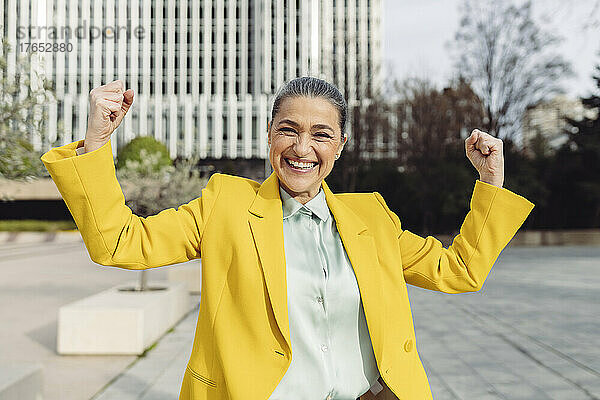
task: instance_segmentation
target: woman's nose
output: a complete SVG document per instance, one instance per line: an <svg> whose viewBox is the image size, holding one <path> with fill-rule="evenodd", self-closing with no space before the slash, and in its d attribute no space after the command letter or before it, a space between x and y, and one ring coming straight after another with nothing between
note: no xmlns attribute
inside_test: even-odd
<svg viewBox="0 0 600 400"><path fill-rule="evenodd" d="M307 154L310 150L311 144L310 137L306 135L298 135L294 144L294 151L300 156Z"/></svg>

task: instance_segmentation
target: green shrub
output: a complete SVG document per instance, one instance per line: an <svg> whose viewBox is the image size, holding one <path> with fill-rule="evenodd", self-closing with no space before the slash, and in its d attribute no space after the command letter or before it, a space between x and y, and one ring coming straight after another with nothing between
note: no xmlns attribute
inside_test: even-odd
<svg viewBox="0 0 600 400"><path fill-rule="evenodd" d="M76 230L77 228L73 221L54 221L32 220L0 220L0 231L7 231L11 232L28 231L51 232L70 230Z"/></svg>
<svg viewBox="0 0 600 400"><path fill-rule="evenodd" d="M133 139L118 152L116 169L124 168L127 162L132 162L141 166L147 160L148 155L158 154L157 156L152 158L152 163L151 167L152 171L157 172L167 166L172 166L172 161L170 158L168 150L166 146L152 137L148 136L140 136Z"/></svg>
<svg viewBox="0 0 600 400"><path fill-rule="evenodd" d="M33 146L25 139L21 138L18 133L12 132L4 137L0 131L0 178L19 180L25 180L33 178L41 177L46 175L46 170L40 159L41 154L34 150Z"/></svg>
<svg viewBox="0 0 600 400"><path fill-rule="evenodd" d="M147 166L153 163L153 158L159 154L156 153L147 157L143 163L128 161L125 167L117 171L117 177L125 193L126 203L136 215L143 217L153 215L167 208L176 208L200 196L202 189L206 186L208 179L202 176L195 166L198 161L197 156L180 162L173 166L167 166L156 172L152 172Z"/></svg>

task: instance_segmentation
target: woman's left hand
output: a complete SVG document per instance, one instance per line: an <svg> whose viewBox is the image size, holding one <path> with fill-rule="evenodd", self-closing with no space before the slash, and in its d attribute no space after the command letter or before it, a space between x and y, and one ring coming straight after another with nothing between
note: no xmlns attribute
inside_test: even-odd
<svg viewBox="0 0 600 400"><path fill-rule="evenodd" d="M501 139L492 136L475 128L465 142L466 155L480 175L480 181L497 186L502 188L504 177L504 168L503 143Z"/></svg>

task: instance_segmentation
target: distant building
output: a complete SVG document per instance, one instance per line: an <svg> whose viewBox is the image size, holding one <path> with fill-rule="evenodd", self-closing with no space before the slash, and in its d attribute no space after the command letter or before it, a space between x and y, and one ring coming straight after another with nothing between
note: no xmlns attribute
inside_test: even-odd
<svg viewBox="0 0 600 400"><path fill-rule="evenodd" d="M336 84L348 99L351 106L358 106L378 90L381 79L381 0L177 0L101 0L0 0L0 27L2 35L18 50L20 43L39 42L65 44L62 51L43 52L42 68L48 78L54 81L58 102L48 105L49 117L47 129L51 140L58 139L62 145L85 135L89 94L90 89L116 79L122 79L135 93L134 106L113 139L114 151L135 136L150 135L165 143L172 157L197 155L211 159L267 159L266 128L273 93L285 80L304 75L317 76ZM61 136L57 138L57 127L61 127ZM8 71L15 61L10 57ZM70 31L70 37L60 37Z"/></svg>
<svg viewBox="0 0 600 400"><path fill-rule="evenodd" d="M551 151L555 150L565 143L567 139L565 132L569 127L565 120L566 117L578 120L584 117L594 118L595 114L594 110L589 110L584 107L580 100L571 99L564 96L558 96L553 99L528 108L525 113L523 119L523 142L525 151L531 152L531 143L537 135L541 135L547 142Z"/></svg>

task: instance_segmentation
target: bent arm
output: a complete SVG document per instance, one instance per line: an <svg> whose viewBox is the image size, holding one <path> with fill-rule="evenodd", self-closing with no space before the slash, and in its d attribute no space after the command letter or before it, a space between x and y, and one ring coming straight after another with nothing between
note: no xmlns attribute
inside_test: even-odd
<svg viewBox="0 0 600 400"><path fill-rule="evenodd" d="M199 197L175 209L169 208L155 215L144 218L135 215L125 203L124 195L117 179L110 140L99 149L77 156L76 148L83 146L84 139L50 150L41 157L72 215L79 230L92 260L98 264L136 270L145 269L184 262L200 257L200 246L205 224L218 194L220 179L213 175Z"/></svg>
<svg viewBox="0 0 600 400"><path fill-rule="evenodd" d="M470 209L465 218L458 234L448 248L444 248L439 240L431 236L424 238L402 228L398 216L389 209L378 192L376 196L382 204L396 227L398 241L405 281L410 284L424 288L449 293L476 291L480 289L500 253L517 232L535 205L523 197L504 188L500 188L477 180L470 203Z"/></svg>

